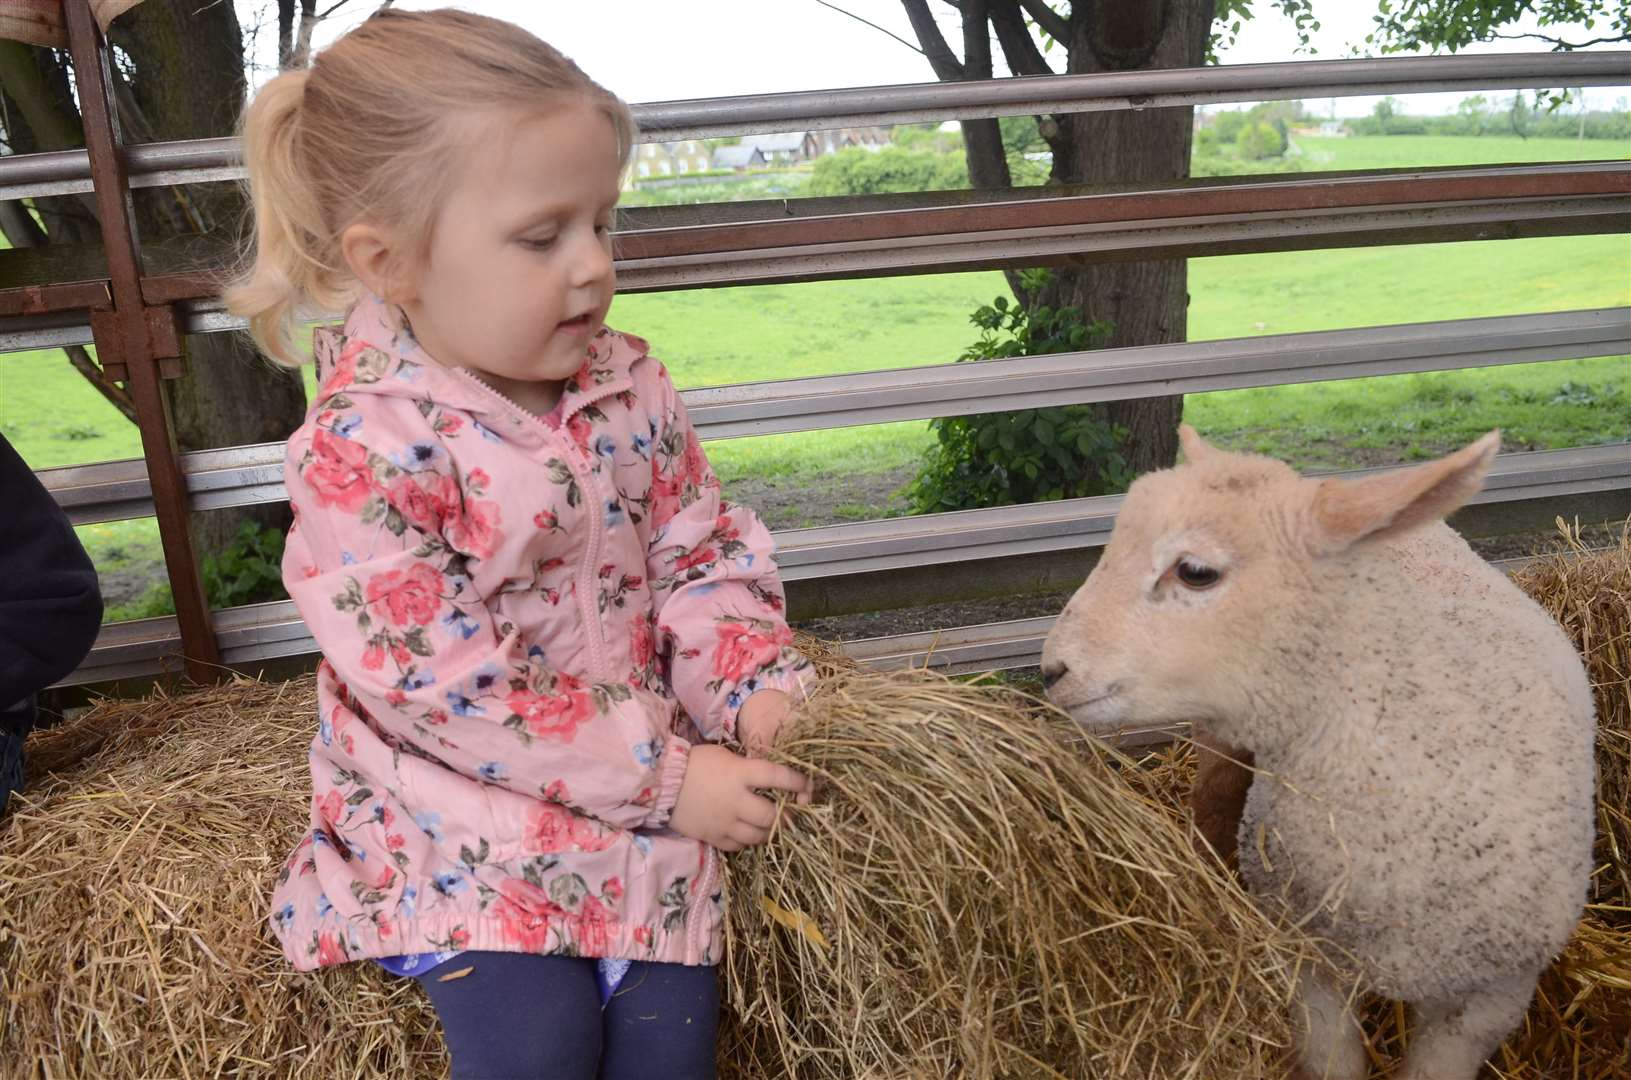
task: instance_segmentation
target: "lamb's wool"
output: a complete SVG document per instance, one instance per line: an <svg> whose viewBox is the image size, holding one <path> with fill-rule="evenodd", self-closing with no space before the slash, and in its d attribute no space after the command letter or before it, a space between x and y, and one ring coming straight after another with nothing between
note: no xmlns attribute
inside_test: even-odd
<svg viewBox="0 0 1631 1080"><path fill-rule="evenodd" d="M1143 478L1130 492L1101 565L1062 615L1043 657L1056 701L1096 730L1191 719L1210 736L1254 755L1256 769L1239 832L1241 872L1255 893L1352 953L1369 988L1411 1002L1455 1006L1480 998L1482 1053L1518 1019L1536 977L1567 940L1582 911L1591 864L1594 780L1592 695L1579 655L1552 618L1438 520L1476 491L1497 445L1491 436L1441 462L1361 481L1306 481L1277 461L1214 451L1190 432L1185 437L1187 465ZM1448 1077L1466 1070L1467 1045L1440 1053L1430 1038L1412 1075L1429 1059ZM1356 1043L1336 1059L1336 1076L1362 1070Z"/></svg>

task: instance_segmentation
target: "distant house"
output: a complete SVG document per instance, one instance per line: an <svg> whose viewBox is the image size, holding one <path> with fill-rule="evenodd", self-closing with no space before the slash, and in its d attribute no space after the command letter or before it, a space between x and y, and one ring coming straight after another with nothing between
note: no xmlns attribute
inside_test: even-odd
<svg viewBox="0 0 1631 1080"><path fill-rule="evenodd" d="M830 129L812 133L818 146L818 154L828 154L855 147L877 150L891 143L891 128L877 126Z"/></svg>
<svg viewBox="0 0 1631 1080"><path fill-rule="evenodd" d="M676 170L673 157L667 146L661 143L645 143L637 146L634 153L632 175L640 179L673 175Z"/></svg>
<svg viewBox="0 0 1631 1080"><path fill-rule="evenodd" d="M713 153L711 164L714 169L731 169L742 171L751 168L763 168L767 163L764 155L756 146L739 144L716 147Z"/></svg>
<svg viewBox="0 0 1631 1080"><path fill-rule="evenodd" d="M1306 121L1290 129L1290 134L1296 136L1338 138L1347 137L1350 133L1348 128L1343 121L1332 119L1323 121Z"/></svg>
<svg viewBox="0 0 1631 1080"><path fill-rule="evenodd" d="M710 156L706 147L700 140L686 140L670 143L645 143L637 146L633 160L633 177L637 179L652 178L707 171L710 167Z"/></svg>
<svg viewBox="0 0 1631 1080"><path fill-rule="evenodd" d="M667 144L677 172L683 174L688 173L705 172L712 166L709 151L702 141L693 139Z"/></svg>
<svg viewBox="0 0 1631 1080"><path fill-rule="evenodd" d="M813 159L821 154L821 145L813 132L799 132L779 133L745 136L740 144L754 147L763 155L767 162L780 163L789 163Z"/></svg>

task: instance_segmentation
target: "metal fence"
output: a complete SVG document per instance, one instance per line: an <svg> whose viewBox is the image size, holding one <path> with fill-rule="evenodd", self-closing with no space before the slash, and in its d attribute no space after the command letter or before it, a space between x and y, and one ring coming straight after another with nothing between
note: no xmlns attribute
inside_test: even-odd
<svg viewBox="0 0 1631 1080"><path fill-rule="evenodd" d="M1074 259L1125 259L1631 231L1631 162L1607 161L1180 181L1136 190L1026 189L646 208L621 213L615 253L621 290L637 291L1051 264ZM88 149L0 158L0 199L93 192L102 226L102 250L53 254L53 281L30 280L17 252L0 259L0 351L95 343L103 369L127 382L142 433L145 458L44 470L39 475L77 525L151 515L157 517L178 615L109 625L69 684L103 682L181 669L199 679L316 649L290 602L208 611L190 535L191 512L282 500L282 443L178 454L160 382L179 373L180 335L236 329L215 295L216 267L157 248L139 252L129 212L128 188L240 178L236 143L228 138L122 147L109 104L106 46L82 2L68 2L71 38ZM703 438L711 439L1298 382L1631 353L1631 308L1608 308L1105 350L689 390L683 395ZM856 125L1318 96L1631 83L1631 51L1310 62L824 91L635 106L643 140L658 140ZM776 536L793 609L852 610L944 596L945 570L957 566L966 592L1075 581L1108 537L1120 499L1108 497L782 531ZM1487 489L1456 523L1473 535L1536 525L1561 512L1599 520L1631 514L1631 444L1500 456ZM1050 619L1032 619L851 643L851 654L882 667L930 659L953 668L1002 668L1034 663Z"/></svg>

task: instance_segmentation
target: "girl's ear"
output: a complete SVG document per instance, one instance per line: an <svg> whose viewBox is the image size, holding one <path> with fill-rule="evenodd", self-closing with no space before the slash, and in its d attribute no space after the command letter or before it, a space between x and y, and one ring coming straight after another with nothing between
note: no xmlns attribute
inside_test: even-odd
<svg viewBox="0 0 1631 1080"><path fill-rule="evenodd" d="M402 278L402 259L395 238L387 229L370 222L356 222L342 231L339 244L342 257L353 275L372 294L392 303L401 303L411 298L403 294L405 283Z"/></svg>
<svg viewBox="0 0 1631 1080"><path fill-rule="evenodd" d="M1499 431L1492 431L1462 450L1423 465L1356 480L1326 479L1314 486L1307 529L1309 549L1319 555L1336 554L1363 540L1389 537L1449 515L1477 493L1500 446Z"/></svg>

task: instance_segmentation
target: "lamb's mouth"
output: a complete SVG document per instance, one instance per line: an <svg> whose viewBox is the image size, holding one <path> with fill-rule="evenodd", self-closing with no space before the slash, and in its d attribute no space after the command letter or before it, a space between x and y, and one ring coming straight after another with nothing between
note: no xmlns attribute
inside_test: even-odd
<svg viewBox="0 0 1631 1080"><path fill-rule="evenodd" d="M1102 692L1092 696L1068 702L1055 701L1059 707L1079 723L1086 725L1097 719L1122 719L1117 709L1116 715L1105 717L1106 707L1122 696L1124 688L1123 683L1117 682L1112 684ZM1093 713L1100 714L1096 718Z"/></svg>

